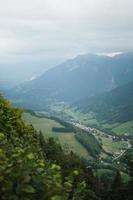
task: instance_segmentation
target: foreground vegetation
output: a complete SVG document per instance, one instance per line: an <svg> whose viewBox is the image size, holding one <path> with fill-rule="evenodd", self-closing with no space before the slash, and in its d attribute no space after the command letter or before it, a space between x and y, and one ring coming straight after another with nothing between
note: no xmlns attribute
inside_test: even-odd
<svg viewBox="0 0 133 200"><path fill-rule="evenodd" d="M93 174L90 168L86 167L85 163L78 158L74 153L66 154L63 151L60 145L55 142L52 138L44 139L43 135L36 132L32 125L26 125L23 121L21 117L22 112L18 109L12 107L9 102L2 97L0 97L0 199L5 200L78 200L98 200L102 199L111 200L131 200L132 196L132 179L128 184L123 184L121 178L120 173L117 171L114 179L108 187L107 189L105 181L100 182ZM129 167L130 175L132 175L132 162L129 162Z"/></svg>
<svg viewBox="0 0 133 200"><path fill-rule="evenodd" d="M65 155L61 147L52 139L44 140L42 134L37 134L33 127L24 123L21 118L21 111L17 109L12 107L9 102L0 97L0 142L1 146L0 151L0 198L4 200L17 200L40 199L45 200L49 199L53 200L66 199L86 199L90 196L91 199L97 199L95 191L92 186L95 179L92 174L91 170L85 168L84 164L80 160L77 156L72 153Z"/></svg>

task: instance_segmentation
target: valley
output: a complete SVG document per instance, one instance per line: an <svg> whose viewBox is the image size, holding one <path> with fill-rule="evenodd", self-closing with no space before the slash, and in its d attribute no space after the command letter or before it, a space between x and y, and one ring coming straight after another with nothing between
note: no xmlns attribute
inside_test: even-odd
<svg viewBox="0 0 133 200"><path fill-rule="evenodd" d="M77 154L80 158L86 160L86 161L89 165L93 166L93 170L97 172L99 176L101 174L101 170L105 170L105 174L107 169L108 170L113 173L114 169L119 169L123 175L123 178L127 180L129 179L127 172L126 166L121 162L121 158L131 149L131 146L130 141L124 138L108 134L95 128L90 127L86 125L80 124L82 123L76 120L74 123L74 119L70 119L72 120L66 122L74 127L74 129L72 128L71 132L67 132L59 131L64 127L61 122L60 124L60 119L53 117L48 117L46 113L42 112L28 113L27 112L23 114L24 121L29 124L32 124L37 131L41 131L45 139L46 138L54 137L55 140L60 143L62 147L66 153L73 152ZM98 156L96 157L91 154L91 152L94 148L95 141L94 139L91 143L91 138L93 135L102 148L100 151ZM86 141L90 141L90 143L88 143L89 147L87 148L86 144L84 144L83 138L86 138ZM58 128L57 131L54 131L54 128ZM77 139L81 137L81 140ZM87 136L88 138L85 137ZM98 148L97 146L96 149Z"/></svg>
<svg viewBox="0 0 133 200"><path fill-rule="evenodd" d="M70 150L74 150L79 156L82 156L86 158L86 152L82 149L84 149L82 145L79 145L73 136L74 136L74 132L55 132L51 129L55 127L61 128L62 127L63 127L60 123L54 120L52 120L43 115L40 111L39 114L41 113L42 115L40 119L36 113L36 116L34 116L29 113L24 113L24 120L28 123L33 124L33 125L38 131L41 130L44 136L47 137L53 137L64 145L64 147L68 145L69 152ZM84 125L80 123L74 122L67 122L69 123L81 130L85 131L97 138L97 139L103 146L103 147L108 153L116 155L120 154L120 153L128 148L132 147L131 146L129 143L129 140L125 140L122 138L120 138L110 135L95 128L92 128L88 126ZM82 151L77 151L77 149L80 150ZM84 152L83 154L80 152ZM73 143L73 147L72 145ZM76 146L76 150L75 148Z"/></svg>
<svg viewBox="0 0 133 200"><path fill-rule="evenodd" d="M53 115L56 115L64 119L64 120L68 120L73 122L78 122L85 125L102 131L110 135L111 136L121 137L126 140L126 139L131 138L133 137L133 121L121 122L117 122L117 121L112 123L112 122L110 123L105 120L99 120L96 115L96 114L92 112L88 112L86 113L82 112L78 109L77 108L64 103L58 103L50 106L47 112L49 112Z"/></svg>
<svg viewBox="0 0 133 200"><path fill-rule="evenodd" d="M26 122L33 125L36 129L36 130L40 131L40 129L42 133L45 138L52 137L58 142L60 142L64 150L68 152L72 151L79 155L79 156L85 158L83 159L87 159L91 158L86 149L76 140L74 136L74 132L62 133L64 132L56 132L52 131L52 128L56 127L61 128L59 127L63 127L60 123L54 120L43 117L39 118L38 116L34 116L29 113L24 113L23 117Z"/></svg>
<svg viewBox="0 0 133 200"><path fill-rule="evenodd" d="M73 125L87 131L96 137L100 144L101 143L104 150L111 155L112 155L112 161L116 161L129 149L133 146L129 143L132 141L133 133L133 129L132 122L133 121L120 124L120 123L111 124L101 123L98 121L93 113L87 113L87 114L79 112L77 109L72 108L68 105L64 105L66 104L60 105L56 104L56 105L51 106L50 114L54 114L59 116L63 119L66 120L70 120Z"/></svg>

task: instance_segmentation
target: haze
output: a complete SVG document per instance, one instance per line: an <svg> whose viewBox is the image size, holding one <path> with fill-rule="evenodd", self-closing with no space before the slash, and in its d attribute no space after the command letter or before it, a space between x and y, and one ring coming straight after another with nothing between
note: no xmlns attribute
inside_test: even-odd
<svg viewBox="0 0 133 200"><path fill-rule="evenodd" d="M90 52L93 53L103 53L133 51L133 25L132 21L133 17L133 0L44 0L25 0L21 1L15 0L5 0L1 1L0 12L0 67L1 71L0 78L1 82L10 82L15 84L32 78L40 74L47 69L53 66L77 55Z"/></svg>

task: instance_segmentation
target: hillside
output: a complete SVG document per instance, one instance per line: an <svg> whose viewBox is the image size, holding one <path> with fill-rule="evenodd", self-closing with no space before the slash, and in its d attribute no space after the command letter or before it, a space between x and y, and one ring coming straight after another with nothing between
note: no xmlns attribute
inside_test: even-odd
<svg viewBox="0 0 133 200"><path fill-rule="evenodd" d="M101 152L102 149L95 137L90 134L87 134L87 133L80 130L74 128L73 126L69 127L70 125L56 118L49 117L41 115L42 116L40 116L36 114L24 113L23 116L23 118L25 122L33 125L36 130L41 130L42 133L45 138L53 137L58 143L59 141L61 145L64 150L64 151L69 152L73 151L75 153L82 159L89 160L91 160L98 156ZM85 138L86 142L86 143L84 146L85 141L83 144L82 139L83 138Z"/></svg>
<svg viewBox="0 0 133 200"><path fill-rule="evenodd" d="M39 199L40 200L57 200L61 199L65 200L72 199L80 199L87 200L88 196L92 199L96 200L95 188L93 182L95 179L90 170L86 168L84 164L73 153L65 155L60 145L56 144L53 139L44 140L43 136L40 134L38 135L31 125L27 125L22 121L21 116L21 111L18 109L12 107L9 102L4 99L0 96L0 200L25 200L23 199L31 200Z"/></svg>
<svg viewBox="0 0 133 200"><path fill-rule="evenodd" d="M119 122L122 123L133 120L133 81L125 85L112 90L112 91L104 93L89 99L88 100L86 99L79 104L79 109L80 109L84 112L94 112L98 120L105 120L106 122L113 123Z"/></svg>
<svg viewBox="0 0 133 200"><path fill-rule="evenodd" d="M76 58L69 60L62 64L53 68L45 73L41 76L36 79L18 87L11 91L11 94L8 93L8 95L17 105L29 108L42 110L46 108L46 106L52 104L56 102L63 102L72 103L79 100L91 97L95 95L106 91L110 91L111 89L115 88L120 85L125 84L129 81L133 80L133 53L126 53L128 54L123 54L112 57L94 55L90 54L78 56Z"/></svg>
<svg viewBox="0 0 133 200"><path fill-rule="evenodd" d="M89 159L90 157L86 149L75 139L75 135L73 131L69 132L62 132L64 131L59 132L55 132L54 133L53 128L56 128L55 127L59 129L64 126L61 125L61 124L53 119L50 119L45 117L41 117L41 118L37 116L33 115L32 115L29 113L24 113L23 116L24 121L29 124L33 124L34 128L39 131L40 130L45 138L53 137L59 144L59 141L61 145L64 150L64 151L69 152L73 151L75 153L80 157L85 159Z"/></svg>
<svg viewBox="0 0 133 200"><path fill-rule="evenodd" d="M121 177L119 172L116 173L116 178L109 184L105 188L104 184L105 178L101 181L94 177L91 169L85 166L85 164L75 155L71 152L70 154L65 154L59 144L55 143L53 139L44 140L42 133L38 134L32 126L33 125L26 125L23 121L21 117L22 112L18 109L11 106L10 103L0 96L0 187L0 198L3 200L25 200L23 199L34 200L36 199L41 200L88 200L88 198L94 200L115 200L117 195L117 200L130 200L132 196L132 192L131 187L132 181L123 186L121 182L117 182L117 176ZM111 189L111 184L115 185L115 189Z"/></svg>

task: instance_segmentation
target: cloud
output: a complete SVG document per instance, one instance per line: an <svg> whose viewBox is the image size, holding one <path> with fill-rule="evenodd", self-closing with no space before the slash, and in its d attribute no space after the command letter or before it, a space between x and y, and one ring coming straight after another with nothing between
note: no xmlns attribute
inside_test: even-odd
<svg viewBox="0 0 133 200"><path fill-rule="evenodd" d="M115 56L123 54L123 52L114 52L110 53L97 53L97 55L102 56L115 57Z"/></svg>
<svg viewBox="0 0 133 200"><path fill-rule="evenodd" d="M0 63L10 63L11 68L16 70L17 67L13 68L14 63L18 63L18 69L21 63L27 65L27 72L28 68L27 62L29 64L41 62L43 66L54 64L61 62L66 59L76 56L78 54L90 52L114 52L133 51L133 25L132 21L133 17L133 0L22 0L5 0L1 2L0 11Z"/></svg>

